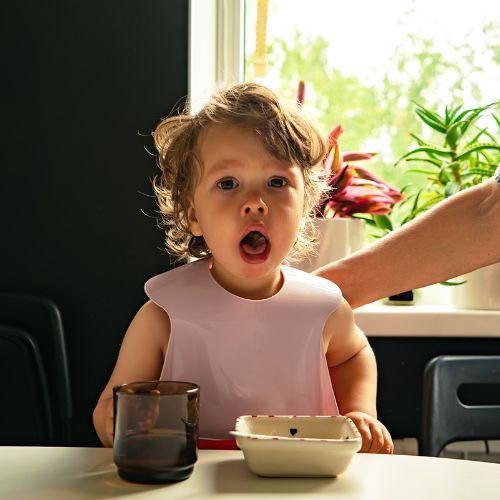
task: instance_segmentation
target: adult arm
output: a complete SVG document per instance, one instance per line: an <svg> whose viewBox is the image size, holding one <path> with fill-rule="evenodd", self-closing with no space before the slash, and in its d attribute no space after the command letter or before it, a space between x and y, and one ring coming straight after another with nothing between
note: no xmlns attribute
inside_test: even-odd
<svg viewBox="0 0 500 500"><path fill-rule="evenodd" d="M115 367L109 380L98 401L93 413L93 421L95 429L103 445L109 447L113 446L113 387L119 384L138 381L159 379L170 334L170 319L164 310L151 301L147 301L137 313L128 328L123 341Z"/></svg>
<svg viewBox="0 0 500 500"><path fill-rule="evenodd" d="M496 262L500 262L500 184L493 179L458 193L440 203L422 215L369 246L345 258L317 269L314 273L337 283L350 304L354 308L384 297L446 280Z"/></svg>

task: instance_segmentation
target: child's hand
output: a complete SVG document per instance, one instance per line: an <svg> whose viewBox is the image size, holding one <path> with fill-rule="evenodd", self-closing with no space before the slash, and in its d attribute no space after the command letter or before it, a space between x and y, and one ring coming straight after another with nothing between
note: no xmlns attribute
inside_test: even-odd
<svg viewBox="0 0 500 500"><path fill-rule="evenodd" d="M112 447L114 438L114 417L113 398L111 398L105 402L105 429L106 441L105 446Z"/></svg>
<svg viewBox="0 0 500 500"><path fill-rule="evenodd" d="M349 417L354 423L361 434L362 442L362 446L359 452L372 453L392 454L394 450L392 439L386 427L378 420L369 414L358 411L354 411L345 414L344 416Z"/></svg>
<svg viewBox="0 0 500 500"><path fill-rule="evenodd" d="M93 413L93 419L96 431L102 443L106 447L112 447L113 445L114 424L113 397L105 397L99 400Z"/></svg>

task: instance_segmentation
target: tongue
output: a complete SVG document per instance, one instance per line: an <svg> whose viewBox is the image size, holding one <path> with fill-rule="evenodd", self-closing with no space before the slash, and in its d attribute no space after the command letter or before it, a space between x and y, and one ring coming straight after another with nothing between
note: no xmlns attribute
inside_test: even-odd
<svg viewBox="0 0 500 500"><path fill-rule="evenodd" d="M260 242L255 246L251 245L247 243L242 243L242 247L245 253L255 255L261 254L265 252L267 244L264 238L262 238L262 242Z"/></svg>
<svg viewBox="0 0 500 500"><path fill-rule="evenodd" d="M245 237L241 243L242 248L245 253L252 255L259 255L265 252L267 245L267 241L265 237L261 233L257 231L252 231Z"/></svg>

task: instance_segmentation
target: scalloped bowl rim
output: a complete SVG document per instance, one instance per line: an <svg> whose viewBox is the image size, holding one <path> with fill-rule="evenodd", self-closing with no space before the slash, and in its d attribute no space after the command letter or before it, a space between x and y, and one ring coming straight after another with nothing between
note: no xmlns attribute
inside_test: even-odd
<svg viewBox="0 0 500 500"><path fill-rule="evenodd" d="M358 442L361 446L361 436L355 425L350 418L339 415L320 415L316 416L310 415L243 415L236 418L235 430L229 431L230 434L236 437L255 440L299 442L311 442L350 443L354 443ZM353 433L355 437L341 438L321 438L303 437L299 438L284 436L280 436L242 432L237 428L242 420L251 418L262 419L272 418L275 419L295 419L299 420L304 419L317 420L339 418L345 421Z"/></svg>

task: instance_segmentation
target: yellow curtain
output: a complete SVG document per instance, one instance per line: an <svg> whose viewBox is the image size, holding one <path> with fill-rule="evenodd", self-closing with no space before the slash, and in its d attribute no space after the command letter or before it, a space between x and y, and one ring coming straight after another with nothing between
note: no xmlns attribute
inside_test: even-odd
<svg viewBox="0 0 500 500"><path fill-rule="evenodd" d="M256 47L254 57L254 68L255 76L259 77L263 77L266 75L267 67L266 40L267 22L268 0L258 0L256 26Z"/></svg>

